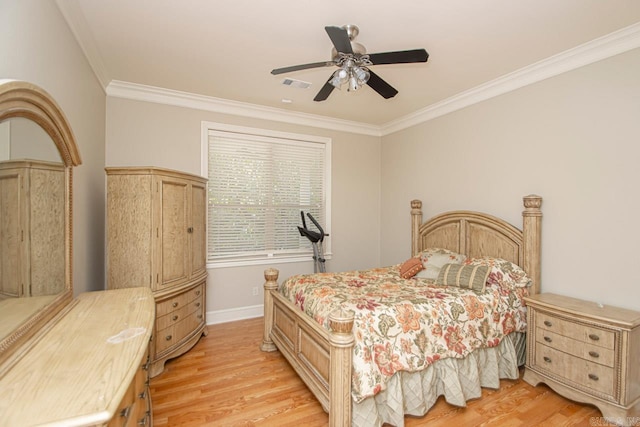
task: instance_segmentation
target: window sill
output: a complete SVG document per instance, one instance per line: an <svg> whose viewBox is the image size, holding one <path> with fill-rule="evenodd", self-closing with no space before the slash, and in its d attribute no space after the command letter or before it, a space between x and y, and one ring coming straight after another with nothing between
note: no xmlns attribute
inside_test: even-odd
<svg viewBox="0 0 640 427"><path fill-rule="evenodd" d="M268 257L257 259L230 260L210 262L206 264L207 269L213 269L226 268L241 267L259 265L271 265L301 262L313 262L313 257L306 255L308 256L299 256L285 257L281 256L277 257ZM324 256L325 260L329 260L332 258L332 254L326 253Z"/></svg>

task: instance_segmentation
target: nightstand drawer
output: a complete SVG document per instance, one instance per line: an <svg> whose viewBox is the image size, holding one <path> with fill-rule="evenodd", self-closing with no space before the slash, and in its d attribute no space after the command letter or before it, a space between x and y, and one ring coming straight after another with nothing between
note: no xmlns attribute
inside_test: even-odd
<svg viewBox="0 0 640 427"><path fill-rule="evenodd" d="M593 362L613 368L615 363L615 354L614 350L601 347L588 343L561 335L555 333L541 328L537 328L535 336L538 343L542 344L561 351L581 358Z"/></svg>
<svg viewBox="0 0 640 427"><path fill-rule="evenodd" d="M553 332L560 335L608 349L614 350L615 346L615 332L593 326L588 326L566 320L543 312L539 312L536 317L536 327Z"/></svg>
<svg viewBox="0 0 640 427"><path fill-rule="evenodd" d="M548 371L556 375L610 397L613 400L615 400L615 373L614 369L573 356L543 345L538 345L536 353L535 364L539 367Z"/></svg>

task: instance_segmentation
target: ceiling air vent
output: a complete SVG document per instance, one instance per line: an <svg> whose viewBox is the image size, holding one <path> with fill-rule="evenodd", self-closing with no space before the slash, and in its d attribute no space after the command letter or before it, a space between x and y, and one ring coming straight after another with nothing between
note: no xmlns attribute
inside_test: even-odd
<svg viewBox="0 0 640 427"><path fill-rule="evenodd" d="M306 89L310 87L311 83L299 80L287 78L282 81L282 84L288 86L302 89Z"/></svg>

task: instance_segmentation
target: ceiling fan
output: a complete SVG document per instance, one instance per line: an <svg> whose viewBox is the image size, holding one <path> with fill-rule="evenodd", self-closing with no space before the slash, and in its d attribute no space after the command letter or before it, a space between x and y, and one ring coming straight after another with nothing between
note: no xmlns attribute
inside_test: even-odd
<svg viewBox="0 0 640 427"><path fill-rule="evenodd" d="M326 26L325 29L334 46L330 61L317 62L286 67L272 70L271 74L275 75L307 69L331 66L340 67L330 77L314 98L314 101L325 101L333 90L340 87L346 83L349 91L355 91L365 84L369 86L386 99L393 97L399 92L368 68L373 65L426 62L429 56L425 49L419 49L367 54L364 45L353 41L360 31L356 25L346 25L342 27Z"/></svg>

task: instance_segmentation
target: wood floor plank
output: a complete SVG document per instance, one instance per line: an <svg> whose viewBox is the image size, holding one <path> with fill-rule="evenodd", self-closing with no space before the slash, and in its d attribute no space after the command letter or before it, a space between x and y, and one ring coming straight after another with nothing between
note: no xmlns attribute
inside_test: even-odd
<svg viewBox="0 0 640 427"><path fill-rule="evenodd" d="M150 381L155 427L175 426L190 427L216 426L243 427L319 427L328 425L328 417L319 403L279 352L266 353L259 350L262 339L263 318L258 318L209 326L209 334L201 339L189 352L166 363L164 372ZM520 380L502 380L500 390L483 389L481 398L469 401L464 408L449 405L442 396L424 417L405 417L405 427L472 426L511 427L546 426L591 426L596 418L598 426L607 426L597 408L570 401L560 396L544 385L533 387Z"/></svg>

